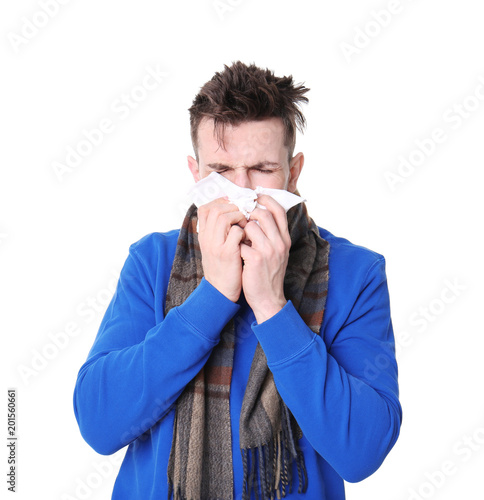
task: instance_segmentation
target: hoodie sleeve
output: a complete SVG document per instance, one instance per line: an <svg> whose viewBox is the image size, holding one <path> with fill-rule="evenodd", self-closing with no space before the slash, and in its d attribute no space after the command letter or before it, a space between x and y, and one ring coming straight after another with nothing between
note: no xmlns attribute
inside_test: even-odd
<svg viewBox="0 0 484 500"><path fill-rule="evenodd" d="M159 322L155 322L154 301L154 278L133 243L121 272L115 293L102 320L97 336L86 361L80 369L76 381L73 400L75 414L82 436L95 451L102 454L112 454L145 432L167 413L188 382L200 371L220 337L221 330L237 311L240 306L227 298L203 278L201 282L184 303L174 308Z"/></svg>
<svg viewBox="0 0 484 500"><path fill-rule="evenodd" d="M264 350L279 393L298 422L305 437L316 451L348 482L357 482L367 477L377 470L397 440L401 424L402 412L398 397L397 366L384 259L382 256L369 265L363 279L352 289L348 289L346 302L352 304L344 321L335 328L330 340L313 333L306 325L290 301L273 317L258 325L254 323L252 327Z"/></svg>

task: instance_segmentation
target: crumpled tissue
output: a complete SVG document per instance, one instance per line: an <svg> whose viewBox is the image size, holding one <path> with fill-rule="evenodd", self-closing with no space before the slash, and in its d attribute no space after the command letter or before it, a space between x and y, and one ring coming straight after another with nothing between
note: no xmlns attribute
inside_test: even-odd
<svg viewBox="0 0 484 500"><path fill-rule="evenodd" d="M248 220L252 211L256 208L267 209L256 201L259 194L266 194L273 198L287 211L291 208L299 203L307 201L306 199L282 189L267 188L258 186L253 190L249 188L241 187L233 183L217 172L212 172L206 177L195 183L188 192L188 195L197 207L221 197L227 196L229 202L235 204Z"/></svg>

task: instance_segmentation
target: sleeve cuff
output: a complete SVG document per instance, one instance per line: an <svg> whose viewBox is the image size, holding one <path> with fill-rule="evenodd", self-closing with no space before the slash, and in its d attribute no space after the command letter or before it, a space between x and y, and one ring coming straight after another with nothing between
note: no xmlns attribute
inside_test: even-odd
<svg viewBox="0 0 484 500"><path fill-rule="evenodd" d="M240 307L240 305L231 301L203 277L200 284L181 305L177 307L179 314L201 335L212 342L217 343L221 331L229 320L236 314Z"/></svg>
<svg viewBox="0 0 484 500"><path fill-rule="evenodd" d="M296 310L292 302L288 300L284 307L272 317L260 324L253 322L251 326L254 333L257 337L266 355L269 366L284 362L295 356L304 350L313 342L316 335L306 324Z"/></svg>

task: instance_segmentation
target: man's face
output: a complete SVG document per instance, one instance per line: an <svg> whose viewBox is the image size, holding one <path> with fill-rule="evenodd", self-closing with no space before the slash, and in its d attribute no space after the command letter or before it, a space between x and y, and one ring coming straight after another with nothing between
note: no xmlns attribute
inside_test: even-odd
<svg viewBox="0 0 484 500"><path fill-rule="evenodd" d="M268 188L285 189L292 192L296 189L297 179L302 168L304 158L301 152L288 162L288 149L284 144L284 127L281 118L270 118L265 120L245 122L235 127L229 125L225 127L224 136L225 149L220 147L214 134L214 125L212 119L202 119L198 131L198 163L192 156L188 157L189 167L196 182L205 177L214 171L219 173L239 186L255 189L257 185Z"/></svg>

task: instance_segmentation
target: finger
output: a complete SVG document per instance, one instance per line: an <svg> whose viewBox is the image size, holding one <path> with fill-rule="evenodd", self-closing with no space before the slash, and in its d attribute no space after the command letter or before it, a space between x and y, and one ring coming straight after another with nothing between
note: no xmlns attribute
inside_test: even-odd
<svg viewBox="0 0 484 500"><path fill-rule="evenodd" d="M224 203L228 205L228 200L225 200L223 197L204 204L198 207L197 213L199 222L199 226L200 230L205 227L207 219L211 211L215 206L220 205Z"/></svg>
<svg viewBox="0 0 484 500"><path fill-rule="evenodd" d="M233 225L230 229L227 236L225 243L229 248L235 248L239 246L241 242L245 237L245 231L241 227L237 225Z"/></svg>
<svg viewBox="0 0 484 500"><path fill-rule="evenodd" d="M278 230L274 220L272 220L272 227L274 231L271 238L255 221L250 220L245 228L246 236L250 239L252 244L251 247L267 255L281 255L289 251L290 245L290 238L289 242L285 241Z"/></svg>
<svg viewBox="0 0 484 500"><path fill-rule="evenodd" d="M240 247L241 257L243 261L250 260L252 256L256 250L255 250L249 245L243 242L241 242Z"/></svg>
<svg viewBox="0 0 484 500"><path fill-rule="evenodd" d="M255 224L269 240L274 241L282 239L279 229L272 213L268 210L257 208L251 212L249 222L253 222L257 221L259 225Z"/></svg>
<svg viewBox="0 0 484 500"><path fill-rule="evenodd" d="M244 229L247 238L251 243L251 247L259 249L263 248L264 245L268 244L268 237L257 223L253 220L249 220ZM280 236L277 237L280 239Z"/></svg>
<svg viewBox="0 0 484 500"><path fill-rule="evenodd" d="M206 231L213 232L219 217L224 214L231 213L235 215L229 220L236 221L242 220L243 216L236 206L231 204L223 198L219 198L199 207L199 233Z"/></svg>
<svg viewBox="0 0 484 500"><path fill-rule="evenodd" d="M205 230L210 237L213 243L217 245L221 245L225 243L227 237L232 227L235 225L241 229L246 222L244 215L238 210L235 212L229 212L217 213L216 211L208 217Z"/></svg>
<svg viewBox="0 0 484 500"><path fill-rule="evenodd" d="M268 195L262 194L258 196L257 202L266 208L267 211L271 212L274 219L278 228L279 232L284 238L289 238L290 240L289 234L286 211L282 205L275 200L275 199Z"/></svg>

